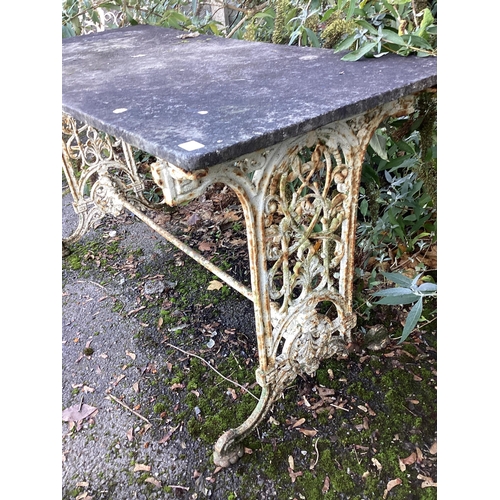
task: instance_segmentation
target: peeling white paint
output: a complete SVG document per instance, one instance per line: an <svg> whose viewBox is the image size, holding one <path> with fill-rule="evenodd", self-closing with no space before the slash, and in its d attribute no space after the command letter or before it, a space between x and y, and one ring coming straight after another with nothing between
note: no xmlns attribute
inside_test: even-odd
<svg viewBox="0 0 500 500"><path fill-rule="evenodd" d="M178 145L180 147L188 151L191 151L205 147L204 145L196 141L192 140Z"/></svg>

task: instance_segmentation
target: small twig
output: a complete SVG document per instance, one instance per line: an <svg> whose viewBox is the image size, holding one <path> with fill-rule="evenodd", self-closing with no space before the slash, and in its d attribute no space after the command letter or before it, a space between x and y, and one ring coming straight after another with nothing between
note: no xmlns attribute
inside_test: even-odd
<svg viewBox="0 0 500 500"><path fill-rule="evenodd" d="M96 282L89 280L88 281L82 280L77 280L77 283L84 283L82 284L90 283L99 287L103 289L105 289L106 288L102 285Z"/></svg>
<svg viewBox="0 0 500 500"><path fill-rule="evenodd" d="M219 371L209 364L206 360L199 356L193 353L188 352L172 344L168 343L166 345L171 347L181 352L186 355L195 357L201 361L207 366L214 371L214 372L225 380L238 387L250 395L257 400L260 399L247 389L238 383L222 375Z"/></svg>
<svg viewBox="0 0 500 500"><path fill-rule="evenodd" d="M186 487L178 485L168 485L168 487L176 489L181 489L187 491L189 491L189 487Z"/></svg>
<svg viewBox="0 0 500 500"><path fill-rule="evenodd" d="M109 397L114 401L118 403L135 415L146 422L151 425L150 421L146 418L134 410L132 409L127 405L111 394L109 394Z"/></svg>
<svg viewBox="0 0 500 500"><path fill-rule="evenodd" d="M249 15L247 13L230 32L227 36L226 34L226 38L231 38L236 31L249 19Z"/></svg>
<svg viewBox="0 0 500 500"><path fill-rule="evenodd" d="M407 407L404 405L402 406L409 412L416 417L418 417L418 415L413 412Z"/></svg>
<svg viewBox="0 0 500 500"><path fill-rule="evenodd" d="M348 412L349 410L340 406L333 404L330 405L336 408L341 409L341 410L346 411Z"/></svg>
<svg viewBox="0 0 500 500"><path fill-rule="evenodd" d="M357 454L357 452L356 448L354 448L354 452L356 456L356 459L358 463L359 466L361 463Z"/></svg>
<svg viewBox="0 0 500 500"><path fill-rule="evenodd" d="M317 445L319 438L319 437L315 440L314 446L316 454L316 459L313 465L310 466L310 470L313 470L316 466L319 460L319 453Z"/></svg>
<svg viewBox="0 0 500 500"><path fill-rule="evenodd" d="M247 11L246 11L245 15L230 32L226 37L227 38L231 38L236 31L248 20L252 18L254 15L263 10L268 6L268 2L264 2L266 3L260 5L254 9Z"/></svg>

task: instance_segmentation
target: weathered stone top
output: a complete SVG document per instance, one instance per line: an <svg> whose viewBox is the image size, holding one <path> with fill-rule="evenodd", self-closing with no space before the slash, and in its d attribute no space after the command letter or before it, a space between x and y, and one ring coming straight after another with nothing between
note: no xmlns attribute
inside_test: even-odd
<svg viewBox="0 0 500 500"><path fill-rule="evenodd" d="M389 55L352 62L341 61L341 55L327 49L298 47L237 40L205 35L192 38L181 38L185 33L177 30L141 25L62 40L62 103L63 111L136 147L188 170L205 168L269 146L340 119L344 119L384 103L435 85L437 58L402 57Z"/></svg>

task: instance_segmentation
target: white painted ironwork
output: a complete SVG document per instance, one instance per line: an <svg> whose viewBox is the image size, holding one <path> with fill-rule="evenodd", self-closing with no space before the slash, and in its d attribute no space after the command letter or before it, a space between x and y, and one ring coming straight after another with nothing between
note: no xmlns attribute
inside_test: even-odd
<svg viewBox="0 0 500 500"><path fill-rule="evenodd" d="M172 206L197 198L213 183L222 183L233 189L242 204L246 223L252 290L239 283L144 215L143 207L147 204L142 192L142 183L134 163L130 146L119 139L114 139L86 125L79 126L75 120L67 115L63 116L63 164L74 199L74 207L80 218L79 228L66 242L77 241L95 220L107 213L116 214L125 208L252 301L254 306L259 362L255 377L262 389L259 403L250 417L236 429L229 430L220 437L215 446L214 463L226 467L243 455L242 441L264 417L278 397L299 373L314 374L322 360L332 356L345 357L356 319L352 309L352 293L357 203L363 159L370 139L382 121L390 116L407 115L412 111L413 96L409 96L348 119L334 123L241 158L191 173L159 158L151 166L153 179L163 192L165 203Z"/></svg>

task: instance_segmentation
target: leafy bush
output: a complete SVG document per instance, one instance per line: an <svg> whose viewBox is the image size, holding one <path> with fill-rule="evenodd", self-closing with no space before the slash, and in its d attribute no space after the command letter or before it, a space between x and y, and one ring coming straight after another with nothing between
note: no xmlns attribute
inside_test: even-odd
<svg viewBox="0 0 500 500"><path fill-rule="evenodd" d="M412 279L400 273L382 273L386 279L400 286L377 291L372 294L375 297L382 297L376 304L393 305L401 305L414 303L407 316L400 341L401 344L410 334L415 328L422 315L423 307L423 299L426 297L433 297L437 296L437 285L433 283L424 282L419 285L417 284L423 273L419 274Z"/></svg>

